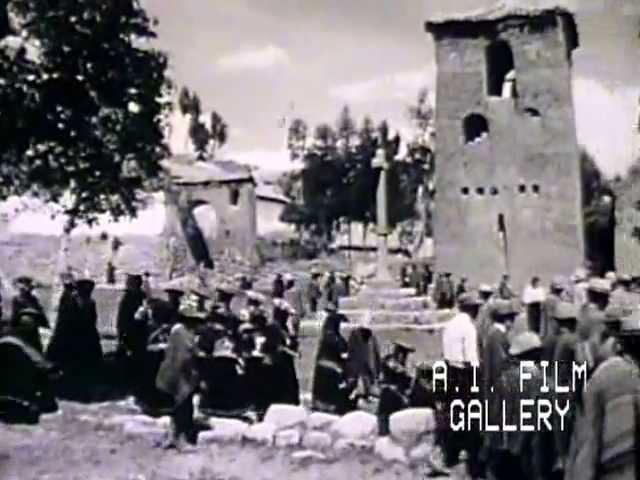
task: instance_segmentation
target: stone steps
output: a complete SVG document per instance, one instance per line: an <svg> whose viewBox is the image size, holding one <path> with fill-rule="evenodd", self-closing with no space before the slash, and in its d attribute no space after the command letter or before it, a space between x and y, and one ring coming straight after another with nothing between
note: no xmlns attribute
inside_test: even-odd
<svg viewBox="0 0 640 480"><path fill-rule="evenodd" d="M371 311L359 309L352 310L340 310L351 322L343 324L343 329L348 330L355 327L368 311L371 315L372 329L396 329L400 328L432 330L440 329L443 325L452 315L450 311L425 310L417 312L411 312L387 310L373 310ZM310 332L320 328L321 322L313 320L302 321L302 330Z"/></svg>
<svg viewBox="0 0 640 480"><path fill-rule="evenodd" d="M339 300L339 305L341 310L364 310L368 309L377 310L383 310L407 312L418 312L429 309L430 304L429 297L410 297L406 298L369 296L357 296L355 297L344 297Z"/></svg>
<svg viewBox="0 0 640 480"><path fill-rule="evenodd" d="M374 286L364 286L358 293L357 297L365 297L369 298L374 297L380 298L382 297L391 299L392 298L401 298L414 297L416 294L416 290L412 288L378 287Z"/></svg>

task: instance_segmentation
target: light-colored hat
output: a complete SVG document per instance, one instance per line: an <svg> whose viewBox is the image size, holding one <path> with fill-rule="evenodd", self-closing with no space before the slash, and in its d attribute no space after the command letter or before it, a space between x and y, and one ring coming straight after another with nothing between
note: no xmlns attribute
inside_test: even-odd
<svg viewBox="0 0 640 480"><path fill-rule="evenodd" d="M541 348L542 344L540 337L535 333L530 331L526 331L518 335L513 339L509 348L509 355L514 356L522 355L524 353Z"/></svg>
<svg viewBox="0 0 640 480"><path fill-rule="evenodd" d="M477 296L472 293L463 293L458 298L458 305L461 307L472 307L480 305L481 303Z"/></svg>
<svg viewBox="0 0 640 480"><path fill-rule="evenodd" d="M611 271L610 271L606 273L604 278L610 281L610 282L614 282L617 280L617 276L615 272Z"/></svg>
<svg viewBox="0 0 640 480"><path fill-rule="evenodd" d="M478 289L479 292L482 293L493 293L494 290L492 286L487 284L481 284Z"/></svg>
<svg viewBox="0 0 640 480"><path fill-rule="evenodd" d="M551 286L552 288L557 289L564 289L565 285L565 279L561 276L556 276L552 279Z"/></svg>
<svg viewBox="0 0 640 480"><path fill-rule="evenodd" d="M640 310L635 310L629 315L622 319L620 329L618 334L621 336L640 336Z"/></svg>
<svg viewBox="0 0 640 480"><path fill-rule="evenodd" d="M516 316L519 312L515 305L513 301L507 300L499 299L494 302L492 309L492 316L495 318L501 318L505 317Z"/></svg>
<svg viewBox="0 0 640 480"><path fill-rule="evenodd" d="M262 294L258 292L253 291L249 291L248 293L247 291L247 296L248 300L259 303L263 303L266 299L266 297Z"/></svg>
<svg viewBox="0 0 640 480"><path fill-rule="evenodd" d="M364 328L370 328L371 324L373 323L372 320L372 315L370 310L365 310L365 311L360 317L358 321L357 326Z"/></svg>
<svg viewBox="0 0 640 480"><path fill-rule="evenodd" d="M609 280L600 278L591 278L588 285L588 290L595 292L608 294L611 290L611 283Z"/></svg>
<svg viewBox="0 0 640 480"><path fill-rule="evenodd" d="M577 282L583 281L587 279L587 271L583 268L579 268L577 269L576 269L573 275L573 279L576 283Z"/></svg>
<svg viewBox="0 0 640 480"><path fill-rule="evenodd" d="M552 317L558 320L563 320L578 319L578 309L573 303L567 302L559 302L556 307Z"/></svg>

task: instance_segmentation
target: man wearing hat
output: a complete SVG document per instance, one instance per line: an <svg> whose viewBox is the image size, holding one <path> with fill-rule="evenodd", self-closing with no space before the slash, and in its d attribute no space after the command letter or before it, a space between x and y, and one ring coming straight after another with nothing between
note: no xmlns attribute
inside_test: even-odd
<svg viewBox="0 0 640 480"><path fill-rule="evenodd" d="M171 426L171 437L164 447L181 449L188 443L195 443L196 437L193 422L193 396L199 383L199 376L197 370L197 361L198 351L196 337L196 329L205 319L205 314L197 309L197 301L192 297L186 297L183 301L179 311L179 323L172 328L169 338L164 360L161 365L156 378L156 385L158 389L172 396L174 401Z"/></svg>
<svg viewBox="0 0 640 480"><path fill-rule="evenodd" d="M442 338L443 357L447 364L448 382L448 403L460 398L466 404L473 398L471 388L473 381L473 368L479 367L478 336L476 326L474 322L479 312L480 302L474 293L467 293L460 296L458 300L458 311L454 317L447 322L444 328ZM466 450L468 455L467 464L471 478L477 478L483 475L482 469L478 459L480 442L479 431L463 431L459 432L449 431L445 435L445 454L447 467L451 467L457 464L462 450Z"/></svg>
<svg viewBox="0 0 640 480"><path fill-rule="evenodd" d="M12 299L12 318L15 318L23 310L34 310L40 313L36 316L32 315L38 326L38 328L50 328L49 323L44 312L44 310L38 299L33 292L34 288L33 279L26 276L21 276L14 281L18 291L17 295Z"/></svg>
<svg viewBox="0 0 640 480"><path fill-rule="evenodd" d="M573 303L561 302L557 306L554 318L558 328L558 332L551 365L557 367L557 380L551 368L547 372L547 380L551 386L557 381L557 385L571 385L573 373L573 366L576 359L576 351L579 339L576 332L578 311ZM564 420L564 428L561 428L559 416L553 416L553 460L550 464L552 470L564 470L575 418L573 407ZM576 399L575 391L566 393L554 392L555 399L562 402L574 406Z"/></svg>
<svg viewBox="0 0 640 480"><path fill-rule="evenodd" d="M451 278L451 272L444 272L438 276L434 290L433 297L438 309L451 309L455 304L455 287Z"/></svg>
<svg viewBox="0 0 640 480"><path fill-rule="evenodd" d="M631 480L638 478L637 446L638 438L637 433L640 429L640 411L638 396L640 389L640 369L638 365L640 348L640 313L636 310L622 320L619 335L621 351L603 362L591 376L584 394L584 400L578 410L579 419L577 421L565 476L566 480L627 479Z"/></svg>
<svg viewBox="0 0 640 480"><path fill-rule="evenodd" d="M625 309L633 309L639 307L637 299L631 291L631 277L628 275L620 275L617 280L613 289L610 295L609 304L618 307Z"/></svg>
<svg viewBox="0 0 640 480"><path fill-rule="evenodd" d="M565 288L565 283L563 277L557 276L552 279L549 291L544 300L543 306L541 327L540 330L540 336L544 342L547 337L556 335L557 329L554 320L554 316L558 304L563 301L562 295Z"/></svg>
<svg viewBox="0 0 640 480"><path fill-rule="evenodd" d="M411 377L407 369L407 364L408 356L415 352L415 348L412 346L400 341L395 341L392 345L392 352L382 358L381 367L380 398L377 411L379 430L379 435L389 435L389 419L392 414L409 406L409 395L411 387Z"/></svg>
<svg viewBox="0 0 640 480"><path fill-rule="evenodd" d="M272 298L282 298L285 290L285 286L283 276L281 273L277 273L273 281L272 288Z"/></svg>
<svg viewBox="0 0 640 480"><path fill-rule="evenodd" d="M492 318L493 322L488 332L483 350L481 375L482 377L482 393L485 399L491 402L496 400L495 389L498 385L498 383L508 357L509 341L507 336L519 312L518 311L512 301L497 298L492 309ZM492 418L493 423L499 422L500 418Z"/></svg>
<svg viewBox="0 0 640 480"><path fill-rule="evenodd" d="M513 359L501 374L495 387L498 401L489 403L490 416L508 425L522 425L521 400L535 401L542 396L543 375L536 363L539 359L542 342L536 332L526 331L514 337L508 349L508 355ZM516 478L525 480L547 478L543 475L541 460L542 446L540 432L532 431L517 428L512 431L486 432L488 465L490 476L499 480L508 480ZM521 375L527 374L527 382L521 382Z"/></svg>
<svg viewBox="0 0 640 480"><path fill-rule="evenodd" d="M320 300L321 296L320 279L320 274L315 268L311 270L311 275L309 283L307 289L307 300L309 305L309 309L311 313L316 313L318 309L318 304Z"/></svg>
<svg viewBox="0 0 640 480"><path fill-rule="evenodd" d="M285 289L284 298L295 310L300 318L304 318L306 314L305 304L302 290L297 286L295 278L291 275L287 274L284 279L285 283Z"/></svg>

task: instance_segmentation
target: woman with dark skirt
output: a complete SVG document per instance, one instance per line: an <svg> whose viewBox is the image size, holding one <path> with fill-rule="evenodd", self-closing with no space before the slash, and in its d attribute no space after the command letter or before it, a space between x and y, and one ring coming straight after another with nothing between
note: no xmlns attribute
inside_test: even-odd
<svg viewBox="0 0 640 480"><path fill-rule="evenodd" d="M91 298L95 284L91 279L81 279L75 282L75 288L72 295L61 298L61 306L64 310L59 311L59 317L47 353L48 358L58 366L63 374L60 385L61 389L61 396L83 401L91 401L101 378L103 354L97 327L97 313L95 301Z"/></svg>
<svg viewBox="0 0 640 480"><path fill-rule="evenodd" d="M327 315L322 328L314 371L312 394L312 409L340 415L346 413L354 408L353 402L350 398L352 387L348 381L346 363L348 356L348 346L347 342L340 332L340 325L348 319L343 315L338 313L335 304L328 304L325 310Z"/></svg>

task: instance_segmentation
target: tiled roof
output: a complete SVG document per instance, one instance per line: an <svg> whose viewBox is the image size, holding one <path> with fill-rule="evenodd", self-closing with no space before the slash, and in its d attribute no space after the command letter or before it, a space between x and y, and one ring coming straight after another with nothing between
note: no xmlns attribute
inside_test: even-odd
<svg viewBox="0 0 640 480"><path fill-rule="evenodd" d="M196 184L238 182L254 181L250 168L246 166L230 160L216 160L204 161L196 160L193 155L184 154L174 156L162 162L162 166L169 174L173 183L178 184Z"/></svg>
<svg viewBox="0 0 640 480"><path fill-rule="evenodd" d="M473 11L453 13L442 13L431 16L427 21L427 26L448 23L491 21L503 19L508 17L535 16L549 13L564 14L571 14L571 12L563 7L551 5L533 7L525 5L523 1L515 1L502 1L497 4L490 7Z"/></svg>
<svg viewBox="0 0 640 480"><path fill-rule="evenodd" d="M264 199L286 204L290 203L290 201L282 192L279 187L274 185L265 183L260 183L256 188L256 197L260 199Z"/></svg>

